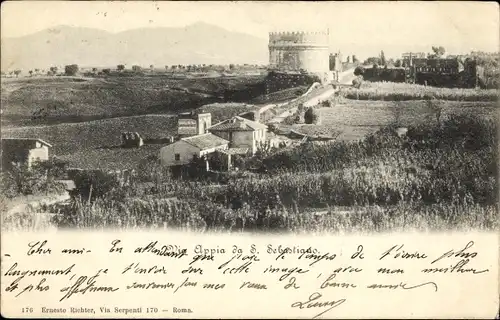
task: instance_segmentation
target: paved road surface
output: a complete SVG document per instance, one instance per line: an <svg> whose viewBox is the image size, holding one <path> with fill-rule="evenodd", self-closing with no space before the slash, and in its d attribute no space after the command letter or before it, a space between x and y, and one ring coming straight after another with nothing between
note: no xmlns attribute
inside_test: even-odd
<svg viewBox="0 0 500 320"><path fill-rule="evenodd" d="M318 96L313 96L303 104L306 108L312 106L314 106L318 104L322 101L327 99L337 91L333 88L322 92ZM355 69L350 69L343 72L339 73L339 84L350 85L355 77L353 73ZM271 123L280 123L286 118L291 115L295 113L298 107L293 107L288 110L275 117L268 122ZM283 103L278 106L286 104L287 103ZM268 108L270 106L265 106Z"/></svg>

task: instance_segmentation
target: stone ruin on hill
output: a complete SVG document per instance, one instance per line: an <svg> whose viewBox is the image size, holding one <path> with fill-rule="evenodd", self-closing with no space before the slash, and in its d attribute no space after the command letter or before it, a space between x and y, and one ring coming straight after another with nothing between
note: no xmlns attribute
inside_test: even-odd
<svg viewBox="0 0 500 320"><path fill-rule="evenodd" d="M142 138L138 132L122 132L121 137L121 143L122 147L131 148L137 147L136 148L140 147L145 144Z"/></svg>

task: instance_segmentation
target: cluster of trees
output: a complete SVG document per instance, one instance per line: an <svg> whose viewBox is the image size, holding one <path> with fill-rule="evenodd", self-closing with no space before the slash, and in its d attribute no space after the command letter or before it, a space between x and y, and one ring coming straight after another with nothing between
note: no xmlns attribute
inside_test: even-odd
<svg viewBox="0 0 500 320"><path fill-rule="evenodd" d="M201 64L183 65L180 64L176 65L167 65L164 67L166 72L208 72L212 71L219 72L260 68L264 68L265 66L254 64L244 64L240 65L236 64L222 65L208 64ZM28 73L30 76L39 75L46 75L50 76L61 75L57 66L52 66L47 71L43 69L37 69L29 70ZM79 66L76 64L72 64L64 66L64 75L71 76L77 75L80 70ZM91 70L84 73L86 75L96 75L111 74L111 68L105 68L99 71L98 68L93 67ZM1 75L4 76L8 75L17 77L23 72L20 68L7 73L2 71ZM133 65L130 69L134 72L140 72L144 70L144 68L138 65ZM120 72L126 70L126 64L118 64L115 69ZM155 67L152 63L149 67L150 71L154 71Z"/></svg>
<svg viewBox="0 0 500 320"><path fill-rule="evenodd" d="M23 165L16 165L8 170L0 172L0 195L10 198L26 195L36 195L60 193L65 191L65 186L56 179L60 178L63 175L65 163L56 158L53 158L48 161L42 162L36 162L32 164L31 169Z"/></svg>
<svg viewBox="0 0 500 320"><path fill-rule="evenodd" d="M430 59L442 58L446 52L445 48L441 46L432 46L432 53L429 53L427 57Z"/></svg>
<svg viewBox="0 0 500 320"><path fill-rule="evenodd" d="M247 64L239 65L231 64L227 65L203 64L194 64L186 65L178 64L176 65L165 65L164 67L165 71L170 72L202 72L217 71L219 72L230 71L238 69L244 69L257 68L264 67L254 64ZM139 72L144 70L144 68L138 65L132 65L131 70L135 72ZM126 70L126 66L123 64L119 64L116 68L117 71L122 71ZM149 67L149 70L152 71L156 68L152 63Z"/></svg>
<svg viewBox="0 0 500 320"><path fill-rule="evenodd" d="M366 65L372 65L375 69L379 66L387 66L392 65L396 66L396 64L401 64L401 61L399 60L394 61L394 59L390 58L391 59L387 59L383 50L382 49L379 56L377 57L370 57L365 60L363 64Z"/></svg>
<svg viewBox="0 0 500 320"><path fill-rule="evenodd" d="M375 68L381 66L388 67L386 66L400 67L404 67L404 62L400 59L395 60L391 58L387 59L383 50L379 53L379 56L375 57L370 57L366 59L363 63L365 65L371 65ZM432 46L432 53L429 53L426 57L430 59L441 58L445 55L446 51L443 46Z"/></svg>

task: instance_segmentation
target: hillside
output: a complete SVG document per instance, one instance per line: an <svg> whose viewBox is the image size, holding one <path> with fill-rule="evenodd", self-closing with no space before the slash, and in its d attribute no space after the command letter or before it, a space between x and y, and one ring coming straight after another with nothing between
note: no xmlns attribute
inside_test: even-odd
<svg viewBox="0 0 500 320"><path fill-rule="evenodd" d="M33 126L13 128L2 128L2 137L9 137L24 138L37 137L45 140L54 145L50 152L61 159L68 161L71 166L86 168L114 168L135 167L145 158L149 155L156 155L162 144L145 145L140 150L119 148L120 142L120 136L122 132L133 131L138 131L146 142L151 139L163 139L173 134L176 127L174 117L163 115L146 115L142 116L123 117L94 121L90 121L78 123L68 123L46 126Z"/></svg>
<svg viewBox="0 0 500 320"><path fill-rule="evenodd" d="M162 66L176 64L227 64L231 63L240 64L246 63L253 64L262 64L267 62L267 40L259 38L246 34L233 32L206 23L197 23L183 28L143 28L124 31L115 34L96 29L65 26L60 26L48 29L26 36L15 38L2 38L1 44L2 50L1 64L2 70L9 70L19 68L26 71L33 68L47 69L51 66L63 66L69 64L76 63L82 66L113 67L119 64L125 64L130 67L135 64L145 66L153 65Z"/></svg>
<svg viewBox="0 0 500 320"><path fill-rule="evenodd" d="M261 83L263 77L247 77L221 78L174 79L166 75L151 76L140 75L127 77L113 76L102 78L53 77L39 78L7 79L2 82L2 92L1 96L3 125L34 125L84 121L124 116L151 114L170 114L194 109L208 103L220 101L222 92L227 89L242 90L245 86Z"/></svg>

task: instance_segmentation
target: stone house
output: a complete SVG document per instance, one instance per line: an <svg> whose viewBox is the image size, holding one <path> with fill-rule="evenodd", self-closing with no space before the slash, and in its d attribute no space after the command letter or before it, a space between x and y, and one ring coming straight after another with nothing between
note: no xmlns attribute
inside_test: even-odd
<svg viewBox="0 0 500 320"><path fill-rule="evenodd" d="M220 137L210 133L209 133L183 138L160 149L160 163L165 166L170 166L185 165L190 163L194 159L211 154L218 150L228 150L230 142Z"/></svg>
<svg viewBox="0 0 500 320"><path fill-rule="evenodd" d="M177 133L178 137L182 138L197 135L205 134L207 129L207 128L211 126L211 113L199 113L191 112L189 113L182 113L178 115L177 124Z"/></svg>
<svg viewBox="0 0 500 320"><path fill-rule="evenodd" d="M49 161L49 149L53 146L42 139L32 138L1 138L1 144L2 170L9 170L12 166L17 164L24 165L30 168L35 161Z"/></svg>
<svg viewBox="0 0 500 320"><path fill-rule="evenodd" d="M252 155L256 153L257 149L261 143L265 143L267 139L267 125L238 116L234 116L234 117L218 123L208 128L209 132L219 137L229 141L229 148L246 149L250 150Z"/></svg>

